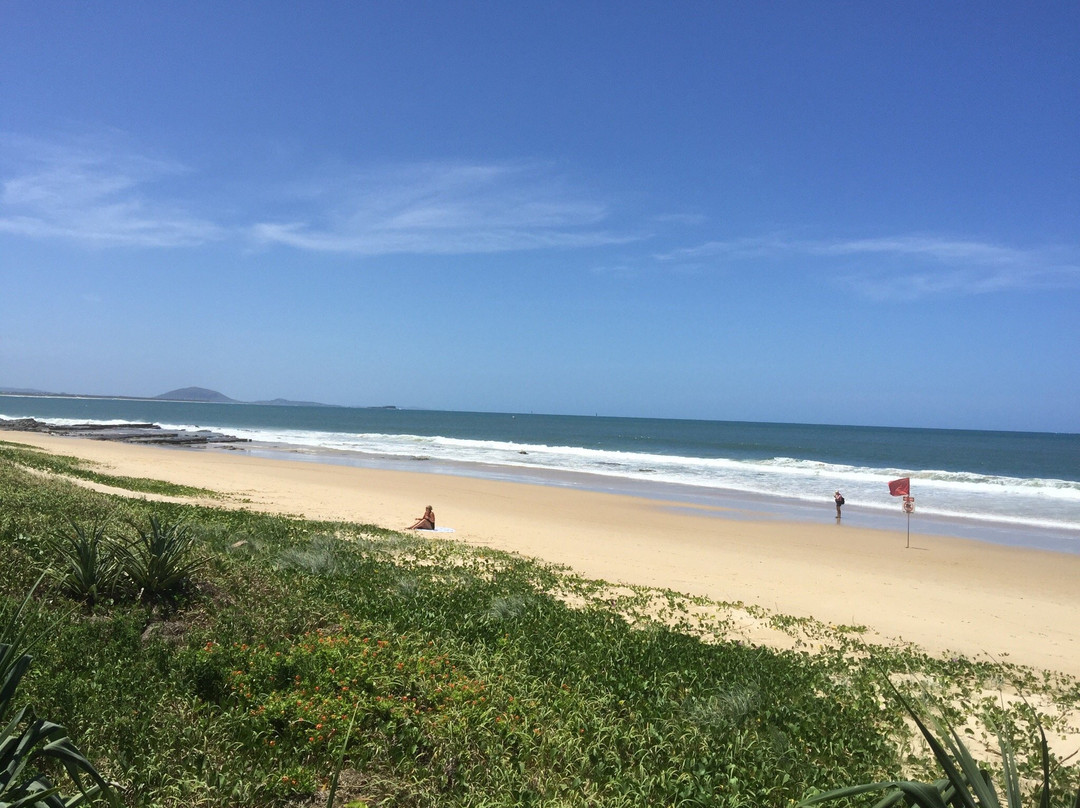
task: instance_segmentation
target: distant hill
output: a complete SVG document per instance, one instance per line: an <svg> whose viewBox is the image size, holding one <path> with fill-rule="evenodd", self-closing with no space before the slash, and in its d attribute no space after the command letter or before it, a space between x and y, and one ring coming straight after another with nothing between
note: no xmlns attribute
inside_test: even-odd
<svg viewBox="0 0 1080 808"><path fill-rule="evenodd" d="M185 387L147 398L136 396L109 396L86 394L54 393L31 389L0 387L0 395L19 395L62 398L110 398L132 400L139 400L212 403L246 403L260 405L287 406L334 407L340 406L311 401L301 401L278 398L266 401L244 402L233 399L217 391L199 387ZM396 409L390 405L387 409Z"/></svg>
<svg viewBox="0 0 1080 808"><path fill-rule="evenodd" d="M188 387L178 389L153 397L156 400L219 403L239 403L233 399L219 392L199 387Z"/></svg>
<svg viewBox="0 0 1080 808"><path fill-rule="evenodd" d="M156 400L215 403L247 403L259 405L288 406L310 406L323 407L334 406L311 401L300 401L278 398L271 400L248 402L244 402L233 399L217 391L199 387L188 387L171 391L155 397Z"/></svg>

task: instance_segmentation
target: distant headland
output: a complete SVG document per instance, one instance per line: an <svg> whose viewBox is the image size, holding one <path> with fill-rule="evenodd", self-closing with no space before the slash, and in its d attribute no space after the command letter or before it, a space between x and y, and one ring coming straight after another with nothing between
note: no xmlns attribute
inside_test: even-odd
<svg viewBox="0 0 1080 808"><path fill-rule="evenodd" d="M23 388L9 388L0 386L0 395L8 395L42 397L69 398L110 399L146 401L166 401L196 403L243 404L284 406L337 407L342 405L326 404L321 402L292 400L283 398L259 401L242 401L234 399L218 391L196 386L180 388L154 396L95 395L91 394L59 393ZM398 409L393 404L372 409Z"/></svg>
<svg viewBox="0 0 1080 808"><path fill-rule="evenodd" d="M200 387L186 387L173 390L153 397L154 400L185 402L225 403L241 403L286 406L338 406L309 401L297 401L280 398L264 401L243 402L229 397L218 391Z"/></svg>
<svg viewBox="0 0 1080 808"><path fill-rule="evenodd" d="M0 418L0 430L44 433L64 437L76 437L131 443L177 446L193 446L209 444L222 444L232 448L231 444L246 443L248 439L205 429L164 428L157 424L144 422L57 424L26 417L22 418ZM37 390L0 387L0 395L65 399L86 399L218 404L329 407L339 406L307 401L296 401L280 398L268 401L245 402L234 399L214 390L200 387L179 388L153 397L113 396L44 392Z"/></svg>

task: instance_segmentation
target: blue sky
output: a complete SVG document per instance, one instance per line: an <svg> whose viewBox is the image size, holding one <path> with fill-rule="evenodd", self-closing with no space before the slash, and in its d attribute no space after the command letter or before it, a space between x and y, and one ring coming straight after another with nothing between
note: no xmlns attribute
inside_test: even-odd
<svg viewBox="0 0 1080 808"><path fill-rule="evenodd" d="M153 395L188 384L214 388L242 401L283 397L352 405L1080 432L1080 6L1074 3L410 2L0 2L0 386L98 394Z"/></svg>

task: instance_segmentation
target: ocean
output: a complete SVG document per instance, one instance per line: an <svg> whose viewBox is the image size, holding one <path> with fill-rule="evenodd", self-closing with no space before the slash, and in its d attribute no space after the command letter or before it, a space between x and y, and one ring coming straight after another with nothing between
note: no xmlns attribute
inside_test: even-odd
<svg viewBox="0 0 1080 808"><path fill-rule="evenodd" d="M954 536L1075 553L1080 552L1080 434L1064 434L500 413L451 412L366 408L196 403L120 399L0 396L0 418L30 417L54 423L154 422L165 428L208 429L246 439L243 449L257 455L522 481L663 498L689 508L714 505L726 508L728 516L834 522L833 492L841 489L846 500L842 524ZM889 496L888 481L910 476L916 511L910 517L902 512L900 498Z"/></svg>

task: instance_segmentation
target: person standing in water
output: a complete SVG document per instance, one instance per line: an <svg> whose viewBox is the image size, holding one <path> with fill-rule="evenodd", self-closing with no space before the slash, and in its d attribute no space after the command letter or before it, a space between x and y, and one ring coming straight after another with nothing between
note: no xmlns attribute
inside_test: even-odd
<svg viewBox="0 0 1080 808"><path fill-rule="evenodd" d="M841 507L845 504L845 500L840 491L836 490L834 495L834 499L836 510L836 519L838 523L841 519Z"/></svg>

